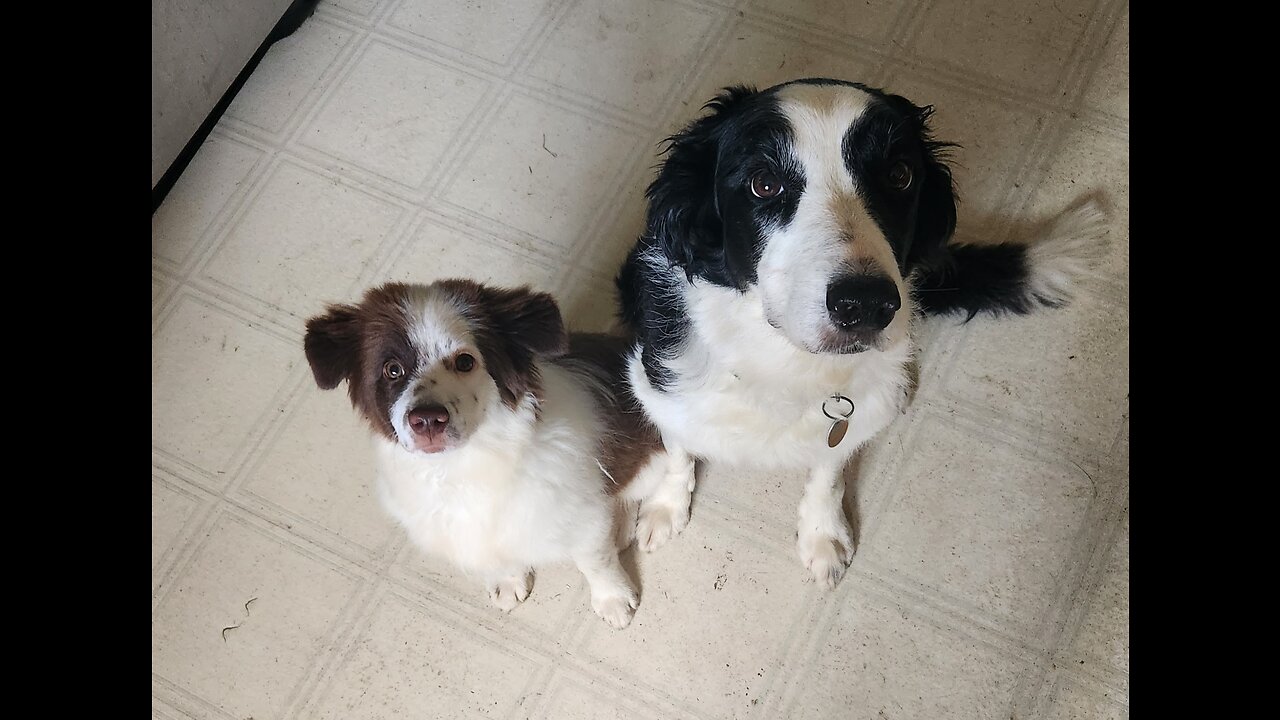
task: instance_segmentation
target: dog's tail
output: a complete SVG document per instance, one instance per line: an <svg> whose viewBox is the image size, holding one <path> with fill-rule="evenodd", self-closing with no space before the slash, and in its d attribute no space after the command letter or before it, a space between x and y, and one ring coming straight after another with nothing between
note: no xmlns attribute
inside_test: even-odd
<svg viewBox="0 0 1280 720"><path fill-rule="evenodd" d="M970 320L980 312L1025 314L1039 307L1059 307L1071 300L1085 281L1097 277L1096 266L1106 250L1107 215L1098 199L1092 199L1065 212L1032 241L985 245L954 244L948 246L944 255L913 275L912 281L917 307L928 316L964 312Z"/></svg>

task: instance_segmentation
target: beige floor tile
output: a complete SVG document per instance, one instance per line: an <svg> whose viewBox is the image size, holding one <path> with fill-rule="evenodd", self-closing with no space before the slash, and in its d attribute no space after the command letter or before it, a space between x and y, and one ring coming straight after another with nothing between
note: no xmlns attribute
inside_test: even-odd
<svg viewBox="0 0 1280 720"><path fill-rule="evenodd" d="M167 683L177 685L195 697L197 706L208 706L237 717L281 717L343 609L360 585L359 580L312 555L232 516L222 516L152 615L152 672Z"/></svg>
<svg viewBox="0 0 1280 720"><path fill-rule="evenodd" d="M152 221L152 254L176 265L187 261L210 226L232 197L243 190L248 177L263 155L260 151L237 141L214 135L207 139L154 215Z"/></svg>
<svg viewBox="0 0 1280 720"><path fill-rule="evenodd" d="M295 34L272 45L256 69L239 92L227 111L228 116L272 133L280 133L297 112L308 95L317 85L320 78L351 39L352 32L317 18L303 24Z"/></svg>
<svg viewBox="0 0 1280 720"><path fill-rule="evenodd" d="M374 0L333 0L333 4L337 7L344 9L361 16L369 16L374 9L380 4L385 5L386 1Z"/></svg>
<svg viewBox="0 0 1280 720"><path fill-rule="evenodd" d="M546 290L555 271L548 259L533 259L527 253L497 239L477 238L475 232L465 233L433 221L427 221L416 230L407 246L401 249L381 277L372 284L388 281L428 283L443 279L463 277L490 284L510 286L527 285Z"/></svg>
<svg viewBox="0 0 1280 720"><path fill-rule="evenodd" d="M277 167L255 199L204 267L202 275L245 294L266 306L265 311L291 314L301 329L301 320L320 311L324 303L345 298L359 275L370 265L404 212L401 208L359 189L288 162Z"/></svg>
<svg viewBox="0 0 1280 720"><path fill-rule="evenodd" d="M637 147L636 139L626 131L519 93L511 98L478 133L477 142L444 195L447 201L537 237L557 247L569 247L596 214L618 180L618 169Z"/></svg>
<svg viewBox="0 0 1280 720"><path fill-rule="evenodd" d="M1057 690L1049 707L1043 716L1045 720L1127 720L1129 715L1127 706L1111 696L1113 691L1102 689L1087 690L1081 683L1075 681L1066 674L1061 672Z"/></svg>
<svg viewBox="0 0 1280 720"><path fill-rule="evenodd" d="M1067 463L1053 464L1029 458L1009 445L975 436L971 427L958 425L932 413L916 431L916 441L898 476L899 489L860 556L881 571L912 581L929 593L940 596L964 614L1014 632L1028 641L1034 641L1041 622L1064 590L1058 585L1073 555L1078 551L1094 494L1092 483L1081 471Z"/></svg>
<svg viewBox="0 0 1280 720"><path fill-rule="evenodd" d="M803 41L803 33L790 34L763 20L753 18L736 20L712 63L700 77L679 113L683 121L698 115L698 108L727 86L742 84L764 89L779 83L806 77L827 77L865 83L875 68L873 62L850 51L841 52ZM840 6L853 8L855 4L839 2L823 3L794 2L793 9L834 10ZM820 8L825 4L833 7Z"/></svg>
<svg viewBox="0 0 1280 720"><path fill-rule="evenodd" d="M446 150L458 140L488 87L488 82L380 43L368 44L354 66L324 101L323 108L300 137L302 142L387 179L415 188L433 177Z"/></svg>
<svg viewBox="0 0 1280 720"><path fill-rule="evenodd" d="M172 285L172 283L159 277L153 276L152 281L152 291L153 313L157 308L157 302Z"/></svg>
<svg viewBox="0 0 1280 720"><path fill-rule="evenodd" d="M751 542L728 531L705 515L657 552L640 557L642 600L631 626L619 634L601 623L593 625L578 652L602 662L606 671L652 688L695 713L710 717L738 717L752 710L768 686L775 681L778 664L798 622L810 603L822 599L825 591L803 581L802 569L789 555L764 551Z"/></svg>
<svg viewBox="0 0 1280 720"><path fill-rule="evenodd" d="M248 473L241 492L247 493L314 524L371 552L377 550L392 537L394 526L382 511L375 496L373 455L367 423L352 410L345 385L325 393L308 381L302 392L302 401L289 414L270 447Z"/></svg>
<svg viewBox="0 0 1280 720"><path fill-rule="evenodd" d="M962 347L955 355L945 391L949 395L1001 415L1008 427L1041 440L1063 439L1079 448L1080 460L1098 461L1116 439L1128 414L1129 321L1127 308L1096 298L1083 298L1067 307L1018 317L976 319L968 325Z"/></svg>
<svg viewBox="0 0 1280 720"><path fill-rule="evenodd" d="M691 6L666 0L638 3L621 0L577 3L559 22L527 72L532 76L574 93L580 93L598 101L651 117L656 106L665 102L690 67L705 38L712 30L716 11L695 9Z"/></svg>
<svg viewBox="0 0 1280 720"><path fill-rule="evenodd" d="M425 597L435 597L440 588L444 588L448 598L436 598L441 602L460 602L470 609L469 613L472 618L496 628L504 634L521 634L527 637L558 639L566 629L585 619L603 624L594 614L590 607L584 578L570 562L555 564L536 569L533 588L528 599L509 613L505 613L490 604L483 580L459 569L444 560L427 555L410 544L400 554L391 573L405 586Z"/></svg>
<svg viewBox="0 0 1280 720"><path fill-rule="evenodd" d="M964 635L935 626L912 611L893 606L874 594L857 593L849 600L824 636L810 671L795 684L793 719L830 718L834 712L860 720L881 720L885 718L947 718L951 720L983 720L1010 717L1016 683L1025 669L1021 661Z"/></svg>
<svg viewBox="0 0 1280 720"><path fill-rule="evenodd" d="M1119 671L1127 676L1129 669L1129 522L1126 516L1115 546L1112 550L1099 585L1088 602L1084 619L1070 646L1072 660L1081 665L1104 671Z"/></svg>
<svg viewBox="0 0 1280 720"><path fill-rule="evenodd" d="M1037 126L1037 117L1033 112L1005 106L935 82L927 71L893 70L885 83L885 90L906 98L918 106L932 105L936 108L931 123L937 140L959 144L947 152L959 198L957 233L983 240L987 227L1003 220L995 214L1003 210L1008 192L1014 180L1012 172L1032 150Z"/></svg>
<svg viewBox="0 0 1280 720"><path fill-rule="evenodd" d="M1033 0L1029 2L1012 3L1004 0L940 0L930 5L910 46L918 55L957 67L967 75L987 76L997 81L1045 95L1049 94L1063 77L1074 46L1080 41L1095 0Z"/></svg>
<svg viewBox="0 0 1280 720"><path fill-rule="evenodd" d="M846 0L750 0L748 7L757 12L767 15L779 14L786 15L828 32L834 32L859 38L865 41L880 42L887 38L895 21L904 12L905 4L888 0L859 0L853 3Z"/></svg>
<svg viewBox="0 0 1280 720"><path fill-rule="evenodd" d="M641 143L639 167L631 171L623 182L623 188L599 225L600 232L585 237L572 257L583 271L609 277L615 277L632 246L645 230L646 203L644 193L656 174L655 168L660 159L660 153L665 146L663 139L668 133L663 132ZM691 113L681 120L693 119ZM679 128L672 127L671 132Z"/></svg>
<svg viewBox="0 0 1280 720"><path fill-rule="evenodd" d="M185 526L195 513L200 504L199 498L191 492L178 489L171 485L153 477L152 500L153 572L157 569L163 559L175 549L174 545L183 532Z"/></svg>
<svg viewBox="0 0 1280 720"><path fill-rule="evenodd" d="M152 446L207 472L211 482L222 486L229 478L232 460L244 447L263 414L275 408L276 399L291 371L302 361L302 354L284 342L191 297L182 297L152 342Z"/></svg>
<svg viewBox="0 0 1280 720"><path fill-rule="evenodd" d="M667 710L640 706L634 700L620 698L616 692L590 677L574 675L561 672L552 678L546 690L547 698L540 709L530 713L528 717L538 720L645 720L649 718L678 716ZM522 714L517 717L526 717Z"/></svg>
<svg viewBox="0 0 1280 720"><path fill-rule="evenodd" d="M553 0L532 0L528 2L505 2L501 0L474 0L466 3L404 3L394 10L387 20L387 24L427 40L429 44L441 45L500 64L507 64L522 47L521 41L543 20L554 4Z"/></svg>
<svg viewBox="0 0 1280 720"><path fill-rule="evenodd" d="M1092 78L1085 94L1085 100L1089 107L1111 114L1127 121L1129 117L1129 14L1127 5L1111 37L1103 50L1103 59Z"/></svg>
<svg viewBox="0 0 1280 720"><path fill-rule="evenodd" d="M438 612L431 607L390 593L371 609L368 624L343 659L332 681L321 691L321 701L311 715L319 720L378 720L401 717L444 718L502 718L511 712L540 661L490 639L475 635L467 625Z"/></svg>
<svg viewBox="0 0 1280 720"><path fill-rule="evenodd" d="M1046 172L1029 205L1026 219L1033 221L1049 219L1089 195L1099 195L1108 208L1110 215L1107 256L1101 267L1103 273L1127 289L1129 264L1129 145L1127 141L1073 123L1058 149L1041 160Z"/></svg>
<svg viewBox="0 0 1280 720"><path fill-rule="evenodd" d="M560 283L553 291L560 303L562 314L570 331L597 332L607 332L616 331L619 326L618 314L619 310L616 287L611 276L607 278L579 277L575 276Z"/></svg>

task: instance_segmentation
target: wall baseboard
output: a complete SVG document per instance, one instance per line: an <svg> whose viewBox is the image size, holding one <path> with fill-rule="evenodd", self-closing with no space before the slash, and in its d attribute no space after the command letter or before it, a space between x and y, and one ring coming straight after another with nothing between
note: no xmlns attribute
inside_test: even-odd
<svg viewBox="0 0 1280 720"><path fill-rule="evenodd" d="M251 75L271 45L295 32L314 12L320 0L294 0L245 66L216 104L188 142L153 188L152 193L153 214L160 207L167 195L247 80Z"/></svg>

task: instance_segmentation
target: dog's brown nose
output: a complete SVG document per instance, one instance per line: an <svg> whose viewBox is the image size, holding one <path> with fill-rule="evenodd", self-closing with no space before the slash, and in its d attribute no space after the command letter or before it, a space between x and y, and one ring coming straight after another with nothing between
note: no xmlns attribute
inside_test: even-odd
<svg viewBox="0 0 1280 720"><path fill-rule="evenodd" d="M408 415L409 424L416 435L432 435L440 433L449 422L449 414L443 406L437 405L430 405L413 409Z"/></svg>

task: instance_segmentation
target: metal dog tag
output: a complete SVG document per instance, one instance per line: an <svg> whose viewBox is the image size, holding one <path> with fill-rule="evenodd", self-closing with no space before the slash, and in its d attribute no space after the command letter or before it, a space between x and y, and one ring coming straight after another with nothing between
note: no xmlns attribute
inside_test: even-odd
<svg viewBox="0 0 1280 720"><path fill-rule="evenodd" d="M845 396L838 394L834 394L829 398L823 401L822 410L825 416L834 420L829 430L827 440L829 449L837 447L844 438L848 429L848 419L853 413L855 409L853 402ZM840 417L831 414L826 406L832 401L836 403L838 408L840 404L848 404L848 412L836 411Z"/></svg>

